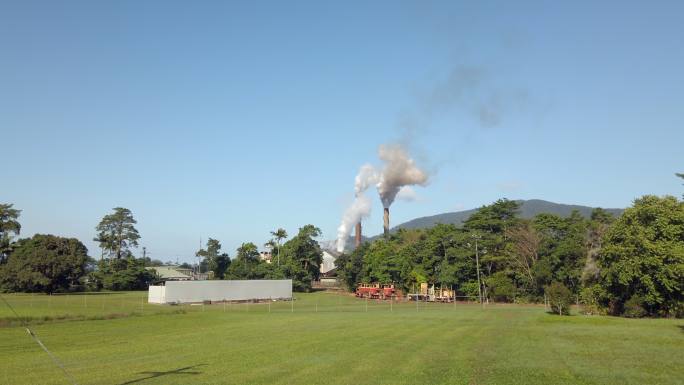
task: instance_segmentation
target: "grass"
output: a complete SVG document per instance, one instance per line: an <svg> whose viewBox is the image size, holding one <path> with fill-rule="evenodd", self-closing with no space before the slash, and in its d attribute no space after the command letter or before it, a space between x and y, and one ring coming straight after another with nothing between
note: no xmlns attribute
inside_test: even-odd
<svg viewBox="0 0 684 385"><path fill-rule="evenodd" d="M20 295L5 296L21 315L34 322L32 329L66 366L80 384L350 384L354 383L401 384L674 384L684 382L684 320L645 319L639 320L579 315L564 317L548 314L536 306L492 305L484 310L473 304L390 304L328 293L298 294L295 303L188 306L164 306L141 303L142 292L120 294L59 297ZM16 322L6 307L0 305L0 318L6 321L0 329L0 384L64 384L69 383L48 357Z"/></svg>

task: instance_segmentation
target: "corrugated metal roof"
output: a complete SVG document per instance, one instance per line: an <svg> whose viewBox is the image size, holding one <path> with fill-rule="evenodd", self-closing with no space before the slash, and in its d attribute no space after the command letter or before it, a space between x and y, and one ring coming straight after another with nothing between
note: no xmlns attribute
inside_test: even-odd
<svg viewBox="0 0 684 385"><path fill-rule="evenodd" d="M191 279L191 277L176 270L172 267L160 266L158 267L148 267L147 270L154 270L161 279Z"/></svg>

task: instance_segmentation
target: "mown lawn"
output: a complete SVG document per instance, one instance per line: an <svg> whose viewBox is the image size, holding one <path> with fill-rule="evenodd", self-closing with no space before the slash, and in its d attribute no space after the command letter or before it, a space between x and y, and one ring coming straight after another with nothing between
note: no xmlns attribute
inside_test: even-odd
<svg viewBox="0 0 684 385"><path fill-rule="evenodd" d="M59 297L16 295L5 296L22 316L30 316L31 327L81 384L355 384L669 384L684 383L684 320L633 320L608 317L558 316L545 313L543 308L533 306L491 305L484 310L474 304L390 304L327 293L298 294L293 306L288 302L244 305L168 306L141 304L142 292L121 294ZM50 359L16 322L4 304L0 303L0 372L0 384L67 384L67 380Z"/></svg>

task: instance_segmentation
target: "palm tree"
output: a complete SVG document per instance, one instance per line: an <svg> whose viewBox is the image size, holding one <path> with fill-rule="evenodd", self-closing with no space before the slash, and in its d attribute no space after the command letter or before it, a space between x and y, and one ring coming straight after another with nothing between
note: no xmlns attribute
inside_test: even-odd
<svg viewBox="0 0 684 385"><path fill-rule="evenodd" d="M287 238L288 236L286 230L282 228L278 228L277 230L273 231L271 231L271 233L275 239L278 247L277 259L277 263L279 267L279 265L281 242L282 240Z"/></svg>
<svg viewBox="0 0 684 385"><path fill-rule="evenodd" d="M11 250L12 240L14 236L19 235L21 228L21 226L17 219L18 219L22 210L13 209L13 204L0 204L0 262L2 262L6 255Z"/></svg>
<svg viewBox="0 0 684 385"><path fill-rule="evenodd" d="M264 243L264 246L268 248L269 250L270 251L276 248L277 246L277 244L275 240L273 239L271 239ZM269 260L269 262L270 264L272 260ZM272 258L272 254L271 257L269 258Z"/></svg>

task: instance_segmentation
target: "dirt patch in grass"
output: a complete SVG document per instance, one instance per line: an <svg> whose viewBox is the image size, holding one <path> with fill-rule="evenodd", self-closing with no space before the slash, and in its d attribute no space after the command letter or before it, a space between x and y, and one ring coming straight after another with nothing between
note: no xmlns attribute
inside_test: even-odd
<svg viewBox="0 0 684 385"><path fill-rule="evenodd" d="M36 316L8 317L0 318L0 328L14 327L26 325L36 325L57 322L82 321L88 321L109 320L113 319L135 317L145 315L138 312L120 312L118 313L111 313L96 315L84 315L66 314L50 316ZM184 314L187 312L183 309L178 309L168 312L152 314L155 315L163 315Z"/></svg>

